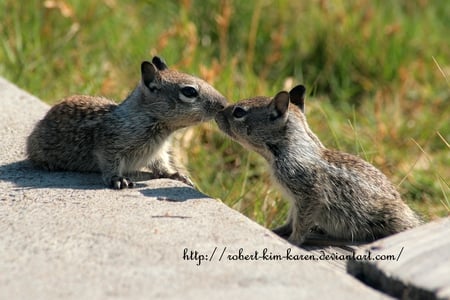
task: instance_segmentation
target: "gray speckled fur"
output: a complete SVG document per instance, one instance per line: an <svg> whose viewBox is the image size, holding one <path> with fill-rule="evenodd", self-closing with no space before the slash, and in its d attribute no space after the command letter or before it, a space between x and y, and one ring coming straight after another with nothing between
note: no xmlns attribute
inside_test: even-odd
<svg viewBox="0 0 450 300"><path fill-rule="evenodd" d="M295 244L301 244L312 229L318 227L337 240L367 242L411 228L421 223L418 217L402 200L392 183L376 168L358 157L338 151L326 149L314 133L309 129L304 113L304 86L298 86L289 93L280 91L273 100L267 97L256 97L231 105L217 115L216 120L221 130L244 146L261 154L269 163L274 180L291 201L291 205L287 223L274 231L278 234L287 238Z"/></svg>
<svg viewBox="0 0 450 300"><path fill-rule="evenodd" d="M36 126L27 141L27 153L30 160L37 166L50 170L91 171L100 171L106 184L115 188L131 187L133 183L123 176L146 167L151 170L155 178L165 177L177 179L191 184L190 180L179 172L182 168L177 166L170 152L170 136L176 130L210 120L226 105L226 99L210 85L197 77L168 69L163 61L156 57L151 62L142 62L142 81L120 105L108 99L98 97L77 95L66 98L51 108L44 118ZM190 98L182 95L182 89L192 85L198 94Z"/></svg>

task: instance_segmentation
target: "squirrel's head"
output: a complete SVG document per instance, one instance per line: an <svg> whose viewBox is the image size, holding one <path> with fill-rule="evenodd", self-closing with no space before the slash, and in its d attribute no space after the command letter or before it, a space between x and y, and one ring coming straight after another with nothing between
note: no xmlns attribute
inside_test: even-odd
<svg viewBox="0 0 450 300"><path fill-rule="evenodd" d="M176 129L188 126L214 118L218 111L222 110L227 104L226 98L222 95L209 84L200 78L184 73L169 69L165 62L160 57L154 56L152 62L144 61L141 65L141 71L142 77L140 88L142 97L139 104L141 108L170 127Z"/></svg>
<svg viewBox="0 0 450 300"><path fill-rule="evenodd" d="M276 94L272 99L268 97L260 96L249 99L243 100L226 108L217 115L215 119L220 129L232 138L244 146L257 152L267 159L273 155L285 143L289 143L290 135L302 133L308 134L307 129L302 127L307 126L304 114L304 101L306 88L302 85L298 85L289 92L283 91ZM295 123L295 126L290 126L291 123Z"/></svg>

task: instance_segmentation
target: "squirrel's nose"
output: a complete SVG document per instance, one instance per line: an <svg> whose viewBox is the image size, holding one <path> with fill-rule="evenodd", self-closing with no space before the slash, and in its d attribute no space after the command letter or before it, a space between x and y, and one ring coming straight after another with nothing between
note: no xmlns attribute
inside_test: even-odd
<svg viewBox="0 0 450 300"><path fill-rule="evenodd" d="M220 106L219 112L224 113L228 107L228 104L227 103L225 104L220 103L219 108Z"/></svg>
<svg viewBox="0 0 450 300"><path fill-rule="evenodd" d="M222 110L226 108L228 104L228 102L226 98L222 96L222 97L219 98L217 102L218 102L220 109Z"/></svg>

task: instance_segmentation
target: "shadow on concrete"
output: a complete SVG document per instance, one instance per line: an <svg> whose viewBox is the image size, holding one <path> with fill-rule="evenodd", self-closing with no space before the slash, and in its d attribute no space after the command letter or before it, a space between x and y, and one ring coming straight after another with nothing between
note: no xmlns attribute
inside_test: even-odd
<svg viewBox="0 0 450 300"><path fill-rule="evenodd" d="M28 188L65 188L89 190L96 189L102 189L106 188L99 173L88 173L61 171L48 171L35 168L28 159L0 166L0 180L12 182L19 187Z"/></svg>
<svg viewBox="0 0 450 300"><path fill-rule="evenodd" d="M91 190L109 189L104 184L100 173L77 172L61 171L48 171L34 167L30 161L25 160L8 164L0 165L0 180L14 183L17 186L23 188L45 188ZM155 179L150 172L137 172L129 176L135 181L137 189L143 189L139 191L145 196L153 197L160 201L181 202L193 199L200 199L209 198L195 189L185 186L178 186L158 187L152 188L147 184L139 182Z"/></svg>
<svg viewBox="0 0 450 300"><path fill-rule="evenodd" d="M149 197L153 197L160 201L179 202L183 202L188 200L199 199L209 199L211 198L194 189L190 187L162 187L160 188L144 189L140 191L144 196Z"/></svg>

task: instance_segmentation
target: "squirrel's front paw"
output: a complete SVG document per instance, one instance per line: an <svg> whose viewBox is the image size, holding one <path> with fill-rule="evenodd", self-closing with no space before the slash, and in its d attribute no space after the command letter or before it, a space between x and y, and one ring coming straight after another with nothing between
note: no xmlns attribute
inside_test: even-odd
<svg viewBox="0 0 450 300"><path fill-rule="evenodd" d="M180 181L190 186L194 187L194 183L192 182L188 176L180 174L181 173L177 172L176 173L169 175L169 177L168 178Z"/></svg>
<svg viewBox="0 0 450 300"><path fill-rule="evenodd" d="M110 186L114 189L134 188L134 183L129 178L115 175L116 176L112 176L110 182Z"/></svg>

